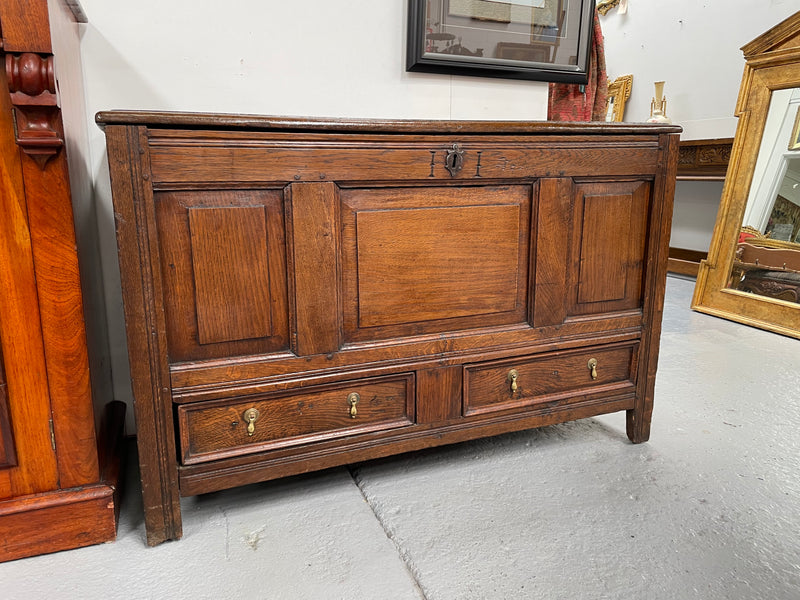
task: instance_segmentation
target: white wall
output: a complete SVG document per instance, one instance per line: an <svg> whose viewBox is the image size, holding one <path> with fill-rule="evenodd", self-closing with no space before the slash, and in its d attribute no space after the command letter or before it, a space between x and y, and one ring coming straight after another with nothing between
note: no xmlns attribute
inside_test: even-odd
<svg viewBox="0 0 800 600"><path fill-rule="evenodd" d="M281 2L257 0L138 0L80 0L89 22L83 26L81 43L86 89L87 115L112 108L256 113L276 115L429 118L545 119L547 87L544 83L405 73L406 0L374 0ZM798 0L629 0L628 15L619 15L616 9L602 18L609 76L634 73L634 85L625 120L643 121L648 115L653 81L667 80L668 116L686 128L686 138L732 137L736 122L732 115L744 63L739 48L794 12ZM103 134L90 124L91 167L97 204L115 398L129 401L130 393L112 211ZM707 249L717 198L695 215L690 195L683 199L683 184L677 194L687 216L675 219L694 226L684 247ZM708 198L701 186L690 186L689 193Z"/></svg>
<svg viewBox="0 0 800 600"><path fill-rule="evenodd" d="M737 125L734 112L745 61L740 48L800 9L797 0L671 0L667 3L648 0L629 0L627 13L622 16L616 8L600 19L605 39L606 60L609 80L628 73L634 75L633 89L625 113L625 121L642 121L648 119L655 81L666 81L667 115L685 129L681 139L708 139L734 137ZM722 183L677 182L671 246L706 252L709 246L722 191Z"/></svg>
<svg viewBox="0 0 800 600"><path fill-rule="evenodd" d="M683 139L697 139L733 137L737 121L734 110L745 62L740 48L800 9L798 0L671 0L664 2L649 0L629 0L627 14L621 15L616 8L601 19L605 42L607 68L610 80L631 72L634 76L633 90L626 111L626 121L640 121L648 119L655 81L666 81L667 113L674 122L684 127Z"/></svg>

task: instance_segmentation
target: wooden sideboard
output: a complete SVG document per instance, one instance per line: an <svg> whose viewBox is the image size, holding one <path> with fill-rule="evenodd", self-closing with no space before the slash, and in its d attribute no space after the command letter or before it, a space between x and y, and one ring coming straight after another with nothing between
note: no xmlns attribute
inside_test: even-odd
<svg viewBox="0 0 800 600"><path fill-rule="evenodd" d="M107 135L149 544L181 536L180 497L448 443L625 410L628 438L637 443L649 439L680 128L669 125L327 120L164 113L106 112L97 116Z"/></svg>
<svg viewBox="0 0 800 600"><path fill-rule="evenodd" d="M733 145L733 138L682 140L679 146L677 173L676 180L681 181L724 181ZM668 272L697 278L700 263L707 257L707 252L675 247L670 247L669 253Z"/></svg>

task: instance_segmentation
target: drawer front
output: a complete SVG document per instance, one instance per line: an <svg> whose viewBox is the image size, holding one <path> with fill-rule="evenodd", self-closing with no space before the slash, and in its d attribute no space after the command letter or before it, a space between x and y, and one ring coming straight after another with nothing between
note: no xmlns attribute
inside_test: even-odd
<svg viewBox="0 0 800 600"><path fill-rule="evenodd" d="M243 133L237 136L226 131L223 144L214 138L221 134L213 132L191 134L151 129L149 156L153 185L207 182L244 183L311 181L411 181L526 178L547 177L567 171L574 176L608 176L651 173L658 167L659 151L655 140L617 137L616 142L600 148L595 140L587 138L539 139L525 135L503 140L454 133L432 136L411 136L399 140L396 135L379 141L340 133L289 140L274 134ZM454 160L459 151L461 159Z"/></svg>
<svg viewBox="0 0 800 600"><path fill-rule="evenodd" d="M280 396L261 397L222 402L206 402L178 406L181 451L185 465L234 456L412 425L414 421L414 377L411 373L398 376L372 378L326 386L320 386Z"/></svg>
<svg viewBox="0 0 800 600"><path fill-rule="evenodd" d="M635 388L637 351L639 343L629 343L550 353L544 355L465 366L464 416L519 408L527 406L568 404L606 394L633 393Z"/></svg>

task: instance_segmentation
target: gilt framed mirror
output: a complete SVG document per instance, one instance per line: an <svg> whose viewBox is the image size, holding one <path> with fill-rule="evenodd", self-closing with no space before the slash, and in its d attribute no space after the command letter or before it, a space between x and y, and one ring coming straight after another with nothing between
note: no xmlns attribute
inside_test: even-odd
<svg viewBox="0 0 800 600"><path fill-rule="evenodd" d="M800 148L792 148L800 100L800 11L741 48L746 62L735 113L739 119L717 219L707 259L701 262L692 303L695 310L800 339Z"/></svg>

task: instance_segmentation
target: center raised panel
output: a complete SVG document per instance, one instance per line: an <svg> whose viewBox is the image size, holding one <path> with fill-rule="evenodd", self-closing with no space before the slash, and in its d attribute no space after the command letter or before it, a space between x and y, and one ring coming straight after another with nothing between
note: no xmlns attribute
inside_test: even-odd
<svg viewBox="0 0 800 600"><path fill-rule="evenodd" d="M348 341L431 333L455 329L470 329L526 322L527 317L530 202L530 186L499 186L486 188L466 187L362 189L341 190L342 206L344 301L344 331Z"/></svg>

